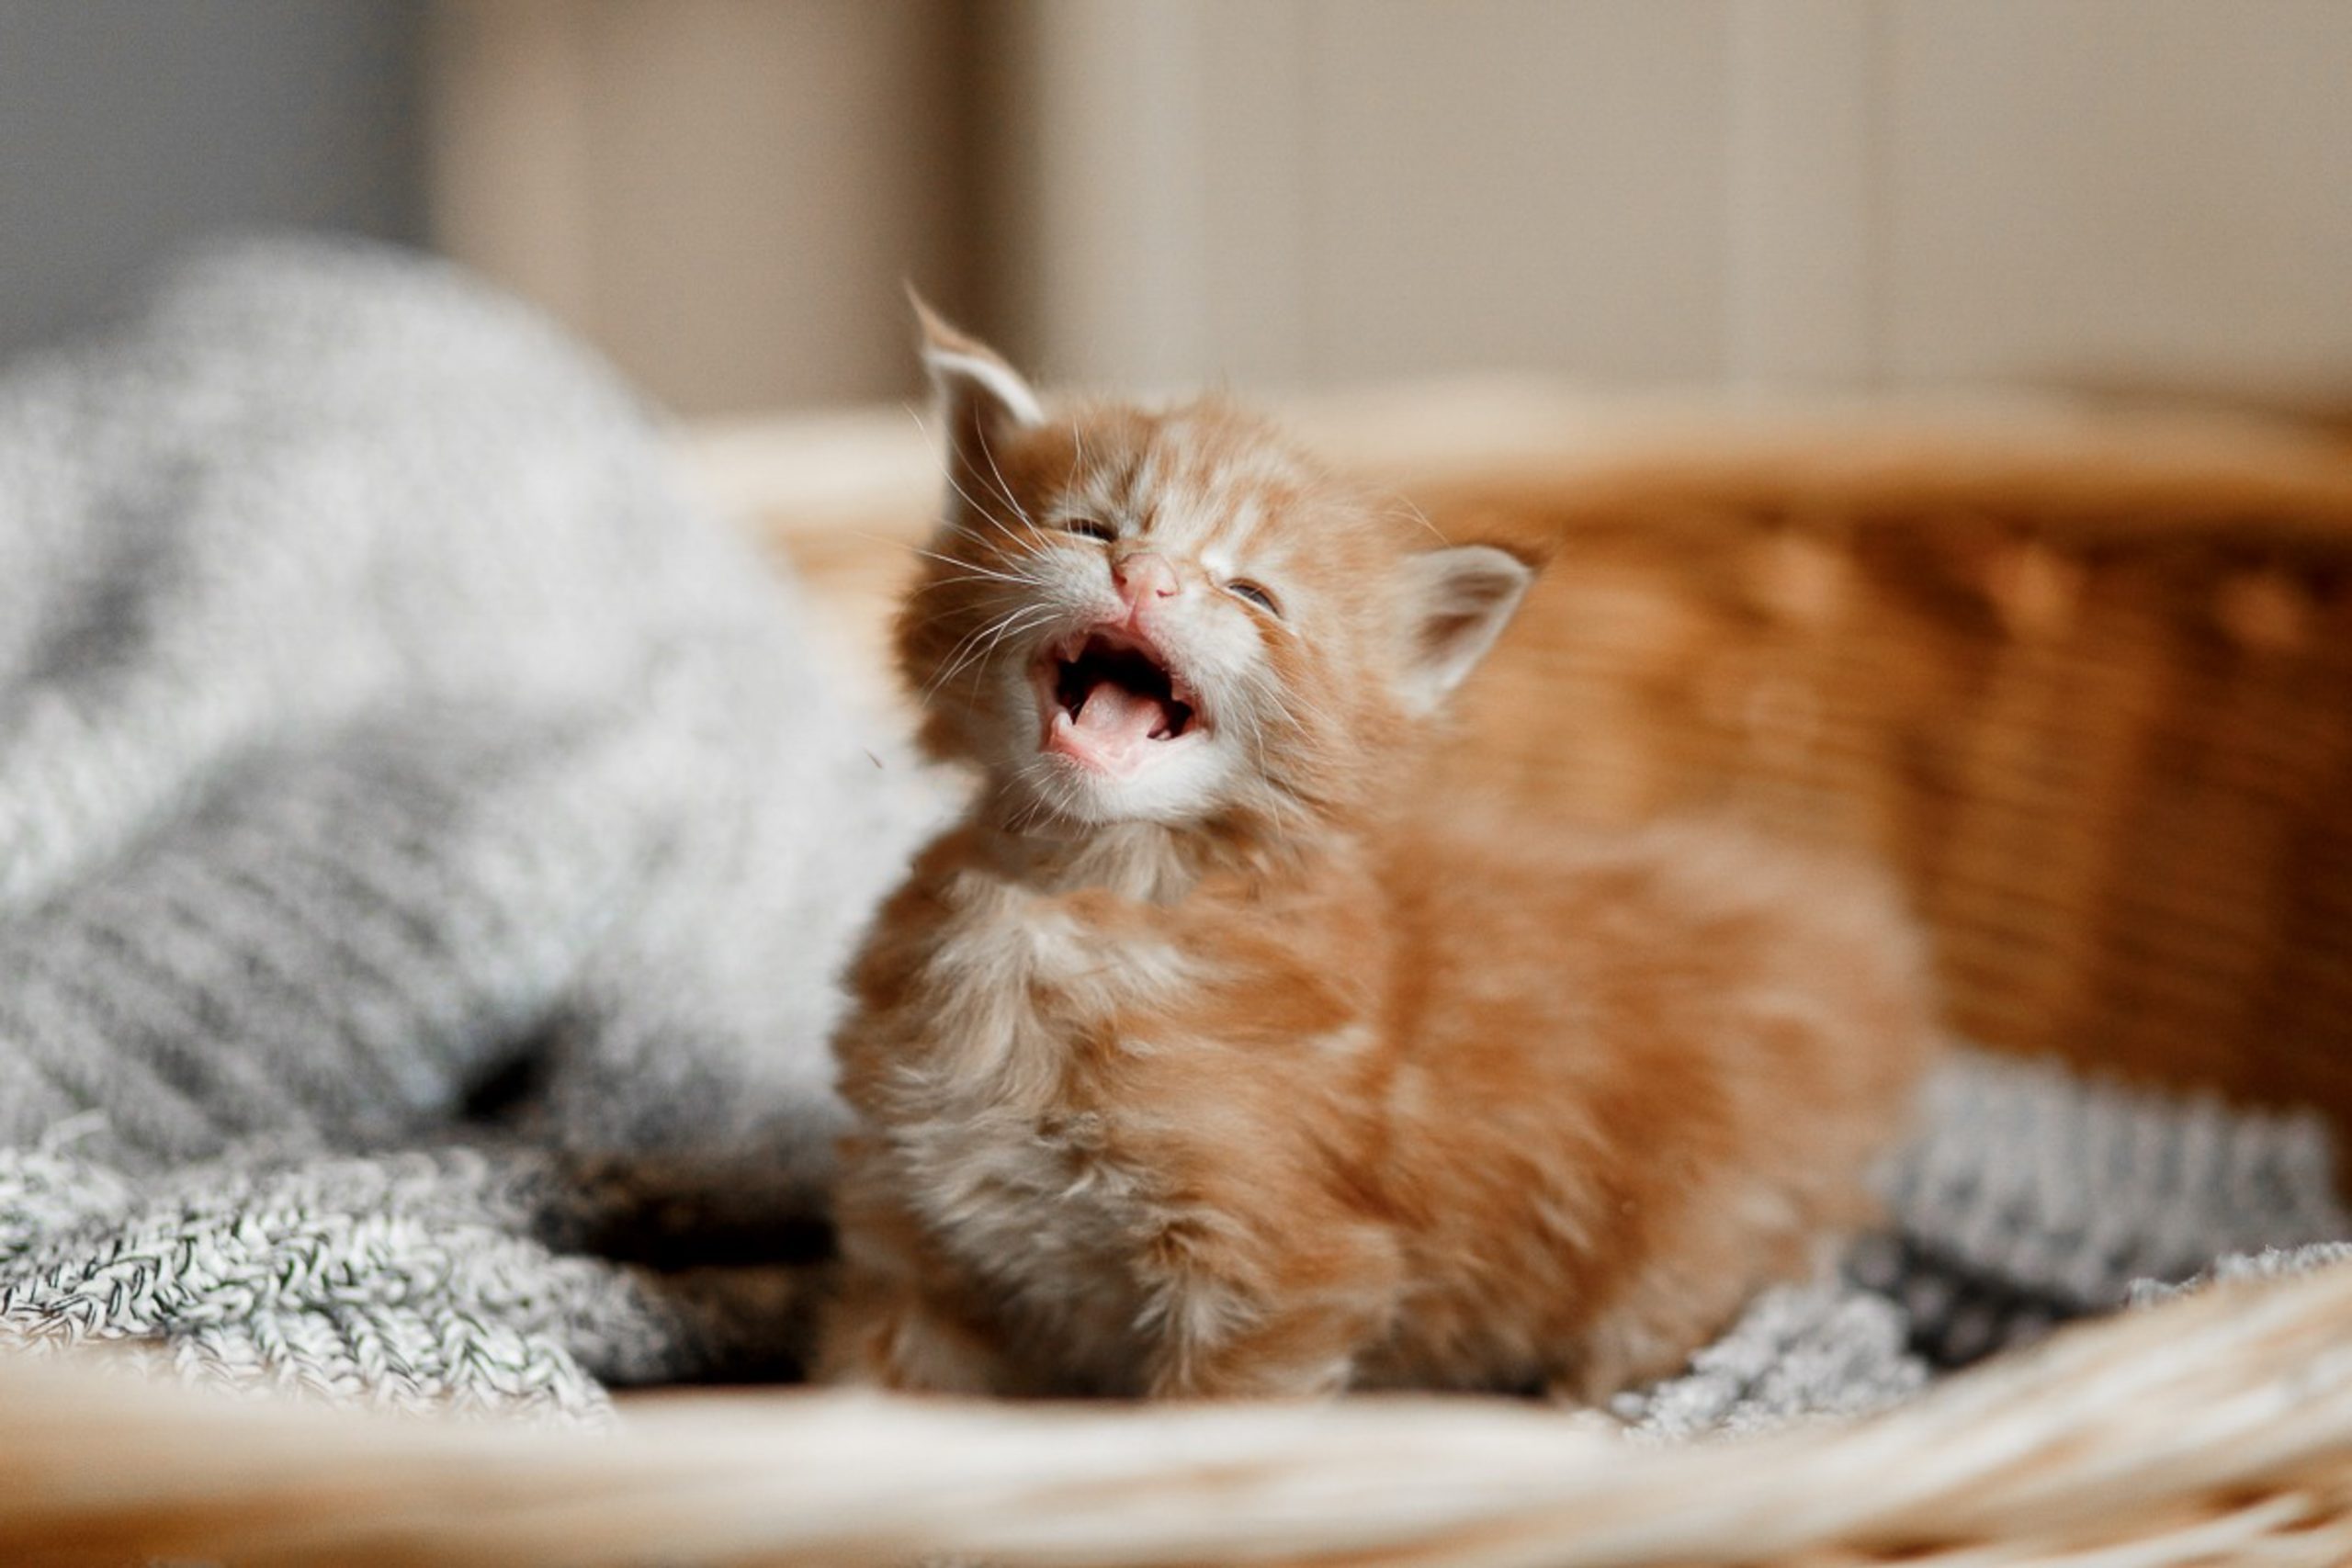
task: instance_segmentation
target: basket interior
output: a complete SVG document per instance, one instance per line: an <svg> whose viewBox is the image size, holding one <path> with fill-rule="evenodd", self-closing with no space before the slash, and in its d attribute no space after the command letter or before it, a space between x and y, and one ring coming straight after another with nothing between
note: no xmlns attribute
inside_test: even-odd
<svg viewBox="0 0 2352 1568"><path fill-rule="evenodd" d="M2352 1131L2352 463L2318 445L2171 442L2130 430L2052 442L1835 429L1744 446L1705 443L1629 458L1506 468L1423 487L1413 497L1449 535L1510 537L1551 557L1531 603L1467 695L1467 741L1440 763L1449 784L1505 792L1524 811L1609 823L1693 809L1736 814L1776 832L1869 850L1897 865L1935 934L1949 1020L1973 1040L2262 1103L2314 1103Z"/></svg>

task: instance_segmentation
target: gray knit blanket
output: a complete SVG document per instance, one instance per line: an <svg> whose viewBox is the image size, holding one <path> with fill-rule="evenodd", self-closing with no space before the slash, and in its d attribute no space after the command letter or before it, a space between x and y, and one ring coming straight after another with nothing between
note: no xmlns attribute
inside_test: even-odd
<svg viewBox="0 0 2352 1568"><path fill-rule="evenodd" d="M0 1342L26 1351L97 1339L198 1382L299 1389L353 1403L601 1419L610 1385L789 1375L805 1343L835 1103L826 1085L837 965L944 796L836 699L788 588L678 488L649 416L609 375L533 316L432 262L308 242L219 251L191 263L105 337L0 375ZM1827 1280L1770 1293L1682 1376L1619 1403L1627 1422L1665 1438L1880 1406L1960 1363L2233 1254L2349 1237L2317 1125L2161 1100L1962 1055L1934 1087L1923 1137L1889 1168L1890 1224Z"/></svg>

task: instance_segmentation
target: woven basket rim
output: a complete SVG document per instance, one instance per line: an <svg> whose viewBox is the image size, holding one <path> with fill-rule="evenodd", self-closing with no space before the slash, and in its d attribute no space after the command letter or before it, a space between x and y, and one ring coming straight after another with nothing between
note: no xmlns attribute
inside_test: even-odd
<svg viewBox="0 0 2352 1568"><path fill-rule="evenodd" d="M635 1402L610 1435L397 1418L266 1399L224 1399L90 1370L86 1358L0 1358L0 1553L59 1562L181 1555L449 1564L515 1560L609 1564L641 1559L878 1563L944 1550L1035 1562L1331 1562L1533 1563L1819 1562L1825 1551L2030 1564L2098 1543L2115 1563L2180 1562L2185 1552L2266 1543L2278 1562L2335 1562L2352 1547L2351 1266L2291 1278L2226 1284L2106 1322L2077 1325L1874 1417L1683 1445L1628 1443L1575 1416L1489 1400L1413 1398L1279 1405L1040 1407L795 1391L660 1395Z"/></svg>
<svg viewBox="0 0 2352 1568"><path fill-rule="evenodd" d="M2336 546L2352 534L2352 449L2272 429L2214 431L2169 420L2111 418L2077 423L1970 424L1886 412L1857 423L1794 415L1719 420L1693 426L1630 421L1599 442L1589 432L1555 444L1482 452L1474 463L1417 461L1409 480L1423 503L1466 502L1484 511L1528 510L1566 524L1625 512L1739 510L1767 500L1789 518L1955 512L2028 521L2035 532L2064 538L2153 540L2194 528L2283 543L2308 540Z"/></svg>
<svg viewBox="0 0 2352 1568"><path fill-rule="evenodd" d="M1934 509L2032 515L2053 533L2106 537L2152 528L2214 526L2269 541L2335 540L2352 532L2352 444L2279 418L2195 409L2135 410L2073 398L2014 394L1746 400L1712 393L1601 394L1542 377L1486 377L1298 397L1276 405L1276 422L1340 472L1430 502L1462 498L1496 511L1528 504L1568 523L1637 496L1654 513L1662 497L1696 512L1795 493L1826 513ZM676 433L675 450L698 491L772 540L812 539L870 527L911 539L927 526L939 482L930 435L903 405L865 410L700 422Z"/></svg>

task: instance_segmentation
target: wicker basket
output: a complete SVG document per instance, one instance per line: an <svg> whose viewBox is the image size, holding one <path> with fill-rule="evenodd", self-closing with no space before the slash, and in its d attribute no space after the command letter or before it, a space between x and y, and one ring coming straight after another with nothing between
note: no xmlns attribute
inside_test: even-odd
<svg viewBox="0 0 2352 1568"><path fill-rule="evenodd" d="M1937 933L1951 1022L1973 1039L2265 1101L2317 1103L2352 1132L2352 468L2338 454L2190 429L2121 426L2089 434L1882 427L1784 435L1421 492L1442 526L1487 527L1551 544L1556 560L1472 704L1476 743L1457 766L1522 806L1618 820L1692 806L1745 814L1778 832L1865 845L1900 866Z"/></svg>
<svg viewBox="0 0 2352 1568"><path fill-rule="evenodd" d="M2352 1122L2352 464L2342 447L2233 423L2048 413L1750 415L1589 406L1524 388L1328 408L1300 420L1310 439L1419 504L1448 533L1513 536L1553 554L1543 585L1475 688L1446 783L1504 792L1527 810L1613 822L1693 805L1750 816L1776 830L1874 848L1902 868L1937 932L1952 1021L1975 1040L2268 1102L2312 1102ZM2229 1287L2065 1334L1867 1422L1682 1448L1633 1448L1567 1416L1470 1401L1146 1410L967 1407L786 1393L637 1402L622 1434L604 1438L407 1424L195 1398L57 1367L0 1368L0 1558L83 1545L87 1562L134 1554L435 1562L693 1561L890 1562L940 1551L1044 1563L2345 1562L2352 1544L2352 1269L2288 1281ZM870 651L903 540L929 511L932 469L912 427L888 423L705 433L693 456L717 494L758 516L814 581L848 649Z"/></svg>

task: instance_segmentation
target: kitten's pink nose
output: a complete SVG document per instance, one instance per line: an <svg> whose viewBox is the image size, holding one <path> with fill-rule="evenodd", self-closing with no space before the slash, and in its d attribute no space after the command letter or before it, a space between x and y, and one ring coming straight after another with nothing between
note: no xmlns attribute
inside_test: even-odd
<svg viewBox="0 0 2352 1568"><path fill-rule="evenodd" d="M1164 556L1143 551L1127 557L1113 565L1113 575L1118 590L1131 607L1150 600L1171 598L1182 592L1182 583L1172 565Z"/></svg>

